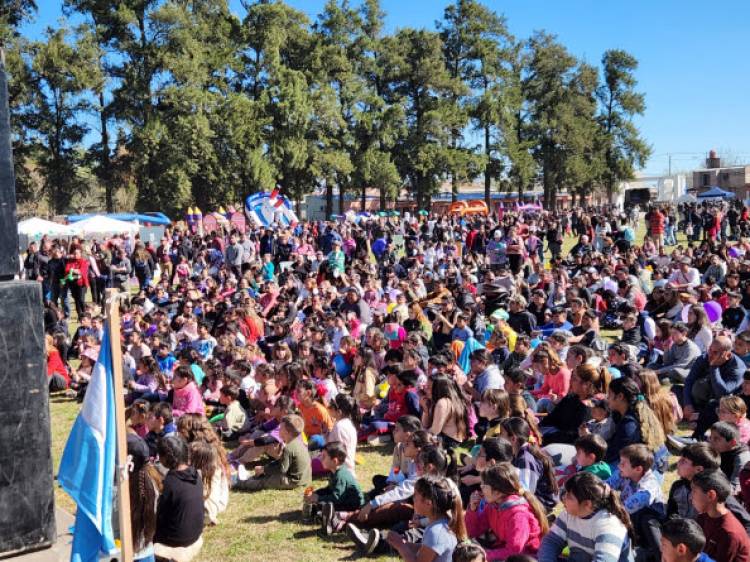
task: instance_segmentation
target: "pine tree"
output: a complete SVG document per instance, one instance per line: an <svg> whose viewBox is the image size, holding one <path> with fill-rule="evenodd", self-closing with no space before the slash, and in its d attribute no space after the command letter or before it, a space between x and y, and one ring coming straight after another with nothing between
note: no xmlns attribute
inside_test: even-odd
<svg viewBox="0 0 750 562"><path fill-rule="evenodd" d="M650 156L652 151L633 123L633 118L646 112L644 95L635 91L637 83L634 73L637 69L638 63L635 57L622 50L607 50L602 57L603 81L597 92L601 108L599 119L604 135L606 166L604 178L608 200L611 204L617 182L633 178L636 167L642 167Z"/></svg>

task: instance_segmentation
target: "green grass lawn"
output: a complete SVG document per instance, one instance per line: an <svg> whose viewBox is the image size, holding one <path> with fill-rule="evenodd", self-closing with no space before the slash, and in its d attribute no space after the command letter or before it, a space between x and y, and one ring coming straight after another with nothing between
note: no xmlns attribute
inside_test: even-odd
<svg viewBox="0 0 750 562"><path fill-rule="evenodd" d="M318 527L304 524L301 520L302 491L268 491L254 494L231 493L228 510L220 516L220 524L215 527L207 527L204 536L204 545L199 560L210 562L252 561L283 562L319 562L351 559L354 551L351 544L343 534L328 539L319 534ZM52 450L54 469L56 473L67 437L80 407L76 402L54 396L51 400ZM365 446L359 450L362 462L357 468L357 476L364 490L369 490L372 475L388 473L391 448L386 446L374 448ZM61 489L56 488L55 495L58 506L73 512L76 506ZM664 489L666 493L676 476L672 467L665 480ZM564 256L576 242L574 238L567 237L563 250ZM645 231L643 225L637 233L638 240L642 241ZM396 560L388 557L382 557L377 560ZM314 484L322 487L323 480ZM672 465L677 459L670 458Z"/></svg>
<svg viewBox="0 0 750 562"><path fill-rule="evenodd" d="M207 562L256 561L265 560L271 562L317 562L349 559L354 551L352 545L344 534L329 538L320 535L318 526L304 524L301 520L302 490L292 491L267 491L259 493L231 493L227 511L220 516L219 525L205 528L204 545L199 560ZM80 407L75 401L54 397L51 401L52 448L53 464L56 474L67 437ZM357 466L357 476L364 489L369 489L373 474L387 474L391 456L391 446L381 446L376 448L365 446L358 451L363 463ZM75 512L75 505L67 494L57 487L54 493L57 505L70 512ZM315 487L324 485L324 480L314 482ZM396 560L389 557L380 557L381 561Z"/></svg>

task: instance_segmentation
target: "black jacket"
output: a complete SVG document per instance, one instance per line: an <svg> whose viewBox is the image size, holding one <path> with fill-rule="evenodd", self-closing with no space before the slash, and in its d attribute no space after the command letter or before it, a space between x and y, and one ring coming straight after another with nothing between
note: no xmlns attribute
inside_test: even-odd
<svg viewBox="0 0 750 562"><path fill-rule="evenodd" d="M204 510L203 485L198 471L191 466L182 471L170 470L163 482L163 490L158 500L156 530L153 542L172 547L185 547L193 544L199 539L202 533L204 524Z"/></svg>
<svg viewBox="0 0 750 562"><path fill-rule="evenodd" d="M577 395L569 392L558 404L539 424L543 427L550 427L554 428L558 431L545 437L545 444L554 443L566 443L573 444L579 435L578 430L579 426L590 419L590 408L579 399Z"/></svg>

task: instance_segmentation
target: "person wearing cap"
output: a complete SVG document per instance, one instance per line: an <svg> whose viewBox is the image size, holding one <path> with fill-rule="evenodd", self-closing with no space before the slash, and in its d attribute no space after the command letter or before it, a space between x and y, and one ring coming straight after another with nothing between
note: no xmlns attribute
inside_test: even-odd
<svg viewBox="0 0 750 562"><path fill-rule="evenodd" d="M338 307L339 312L345 315L349 312L353 312L362 325L361 328L364 331L368 325L372 324L372 317L370 307L361 299L358 291L353 287L348 287L345 298Z"/></svg>
<svg viewBox="0 0 750 562"><path fill-rule="evenodd" d="M728 299L728 306L723 310L722 314L721 323L723 328L728 329L736 333L740 333L742 325L746 322L747 312L741 304L742 295L739 292L731 291L727 293Z"/></svg>
<svg viewBox="0 0 750 562"><path fill-rule="evenodd" d="M688 290L693 289L701 284L701 276L697 269L691 267L691 259L686 256L681 258L678 267L670 276L668 281L669 285L678 290Z"/></svg>
<svg viewBox="0 0 750 562"><path fill-rule="evenodd" d="M574 327L573 324L568 321L566 309L562 307L554 307L551 312L551 321L540 328L543 336L548 337L554 332L558 330L572 331Z"/></svg>
<svg viewBox="0 0 750 562"><path fill-rule="evenodd" d="M507 262L506 245L502 238L502 231L496 228L490 240L487 244L486 253L490 266L493 271L499 270L501 265L505 265Z"/></svg>
<svg viewBox="0 0 750 562"><path fill-rule="evenodd" d="M672 344L659 361L648 366L653 369L663 382L670 382L674 384L684 384L685 380L689 373L692 366L695 361L701 354L699 349L695 343L688 338L689 327L683 322L675 322L670 328L670 332Z"/></svg>

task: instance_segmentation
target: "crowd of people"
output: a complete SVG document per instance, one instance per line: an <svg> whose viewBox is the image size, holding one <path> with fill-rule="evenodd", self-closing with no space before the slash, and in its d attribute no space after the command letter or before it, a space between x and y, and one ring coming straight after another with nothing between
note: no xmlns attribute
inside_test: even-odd
<svg viewBox="0 0 750 562"><path fill-rule="evenodd" d="M50 390L83 400L103 335L105 288L118 288L128 417L133 539L137 560L192 560L202 548L204 525L218 525L233 492L298 489L302 518L326 536L344 532L360 554L393 553L408 561L630 561L750 561L750 466L748 405L750 401L750 254L748 209L739 204L617 210L608 207L524 213L508 210L487 216L374 217L199 235L177 224L155 245L125 235L98 241L44 239L29 246L24 262L25 276L43 284ZM389 471L366 482L356 476L365 461L359 447L393 450ZM663 477L676 472L676 479L667 489ZM635 240L642 220L648 234ZM680 460L670 467L670 452Z"/></svg>

